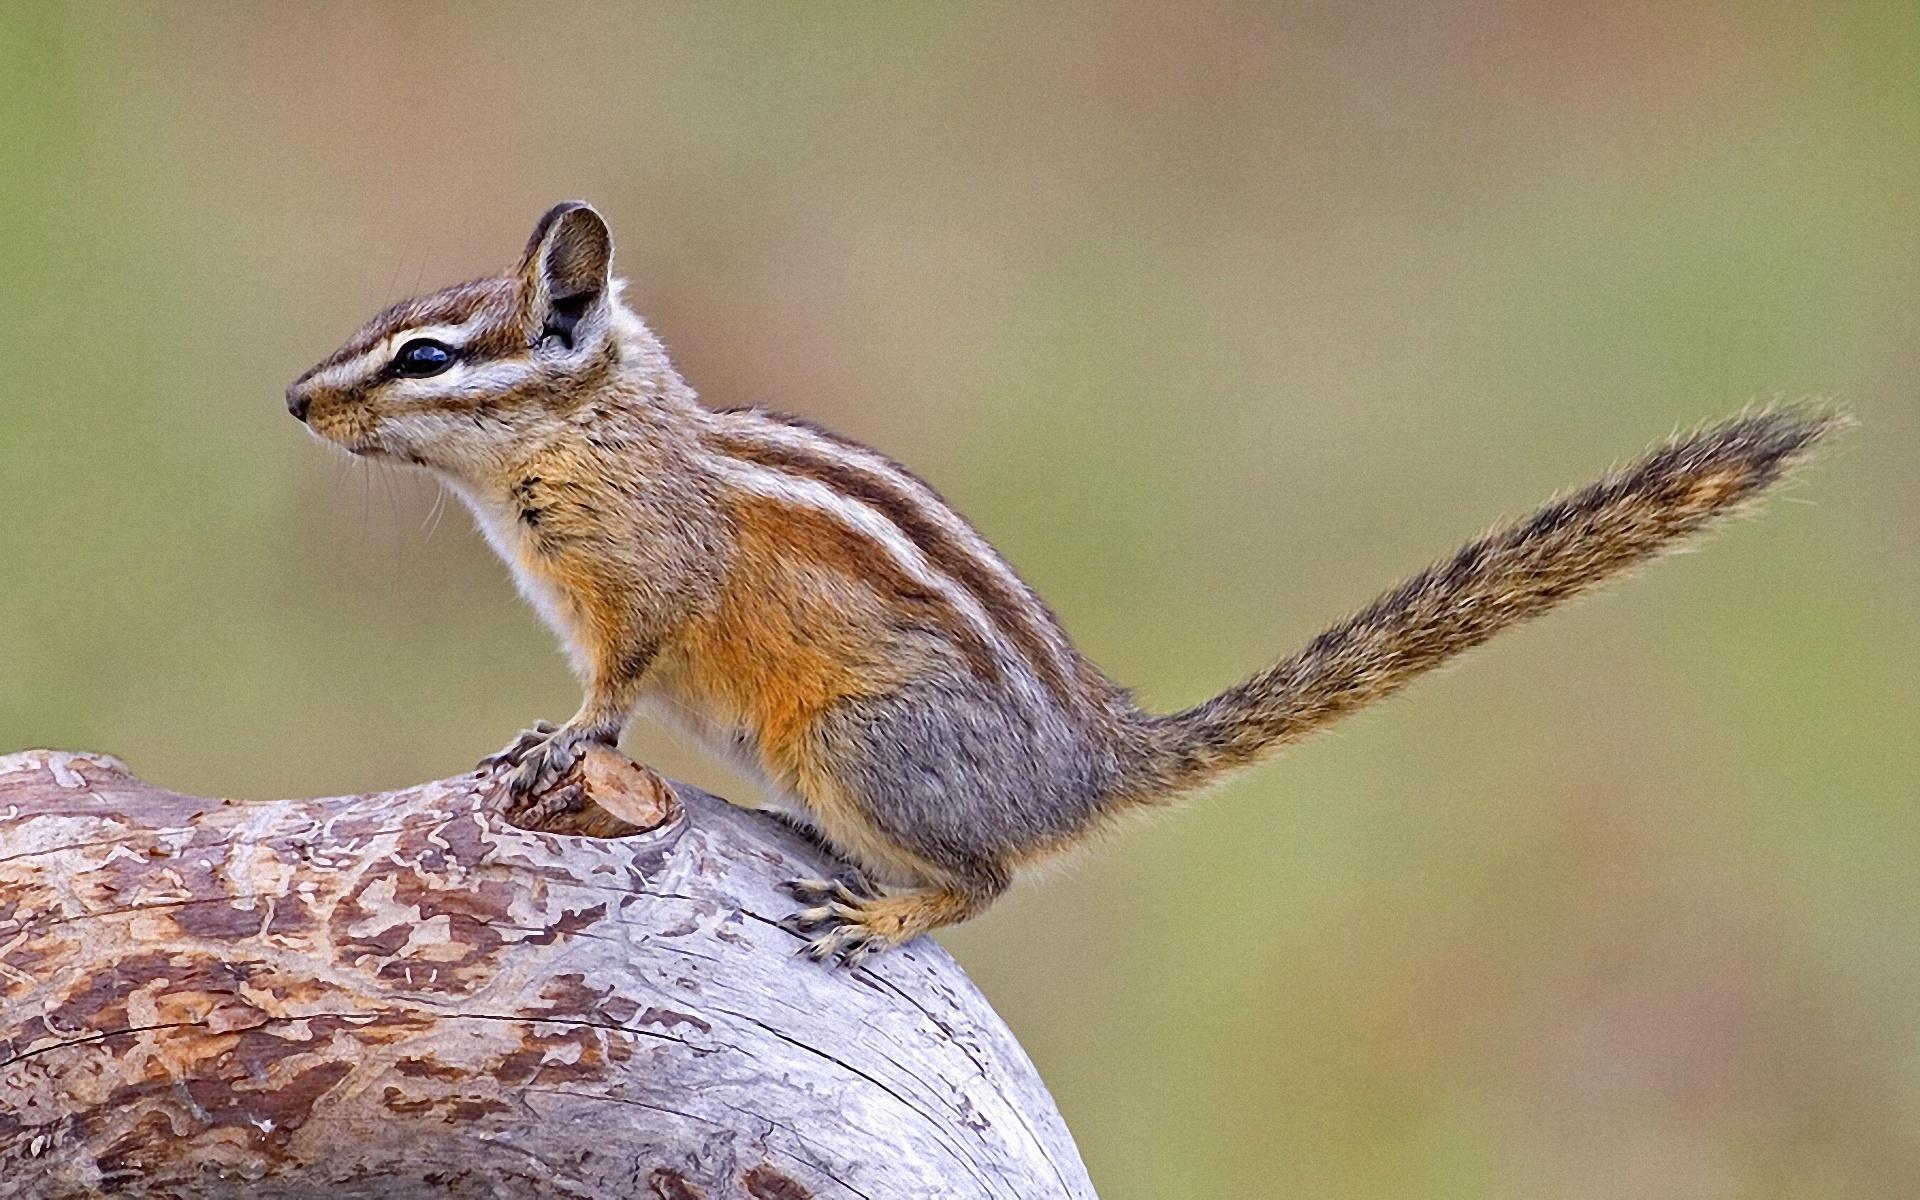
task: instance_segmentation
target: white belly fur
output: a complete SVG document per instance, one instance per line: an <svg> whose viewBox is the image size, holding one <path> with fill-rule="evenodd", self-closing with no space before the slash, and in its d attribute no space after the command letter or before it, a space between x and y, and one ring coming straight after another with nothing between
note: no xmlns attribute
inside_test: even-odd
<svg viewBox="0 0 1920 1200"><path fill-rule="evenodd" d="M477 526L489 545L509 569L518 591L559 639L576 677L584 679L589 658L575 641L562 597L550 583L526 569L522 561L523 533L514 513L503 503L478 495L454 480L447 478L442 482L456 493L473 515Z"/></svg>

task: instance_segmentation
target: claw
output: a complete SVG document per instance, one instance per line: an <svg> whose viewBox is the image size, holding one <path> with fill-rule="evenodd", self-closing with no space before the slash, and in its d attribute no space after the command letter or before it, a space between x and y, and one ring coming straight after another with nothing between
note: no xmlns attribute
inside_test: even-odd
<svg viewBox="0 0 1920 1200"><path fill-rule="evenodd" d="M518 796L534 795L544 791L567 773L581 757L580 743L585 739L579 732L563 728L554 731L526 751L514 767L509 779L509 791Z"/></svg>
<svg viewBox="0 0 1920 1200"><path fill-rule="evenodd" d="M876 949L877 936L863 926L850 923L837 925L828 932L810 942L805 949L807 956L815 961L824 962L837 957L846 965L852 966Z"/></svg>
<svg viewBox="0 0 1920 1200"><path fill-rule="evenodd" d="M796 911L786 919L789 927L800 933L809 933L830 925L838 926L859 923L863 915L857 906L846 903L834 902Z"/></svg>
<svg viewBox="0 0 1920 1200"><path fill-rule="evenodd" d="M795 911L786 918L783 925L795 932L803 934L810 933L827 923L832 918L831 910L823 906Z"/></svg>
<svg viewBox="0 0 1920 1200"><path fill-rule="evenodd" d="M870 956L892 946L895 939L873 927L871 906L880 896L867 890L863 880L831 879L793 879L783 885L790 894L809 906L790 914L781 924L790 931L810 939L796 952L818 962L838 961L849 968L857 966Z"/></svg>
<svg viewBox="0 0 1920 1200"><path fill-rule="evenodd" d="M536 746L550 738L560 727L550 721L538 720L533 726L520 732L514 740L501 749L479 760L478 765L481 769L494 770L504 766L518 766L525 756Z"/></svg>
<svg viewBox="0 0 1920 1200"><path fill-rule="evenodd" d="M857 891L845 880L838 878L829 880L802 878L787 881L784 886L788 892L803 903L818 904L828 901L835 901L842 905L856 907L872 896L862 891Z"/></svg>
<svg viewBox="0 0 1920 1200"><path fill-rule="evenodd" d="M482 761L482 770L504 774L505 787L501 789L499 802L505 815L517 822L538 826L568 813L580 811L586 805L586 793L577 783L548 794L583 757L583 748L589 741L602 740L595 731L577 726L540 721L520 734L515 742Z"/></svg>

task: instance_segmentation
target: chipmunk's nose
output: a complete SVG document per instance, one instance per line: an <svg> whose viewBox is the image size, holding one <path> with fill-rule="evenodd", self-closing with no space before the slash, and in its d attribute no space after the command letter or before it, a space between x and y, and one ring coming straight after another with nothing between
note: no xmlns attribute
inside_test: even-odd
<svg viewBox="0 0 1920 1200"><path fill-rule="evenodd" d="M292 416L305 423L311 403L311 393L302 381L297 381L287 389L286 396L287 407Z"/></svg>

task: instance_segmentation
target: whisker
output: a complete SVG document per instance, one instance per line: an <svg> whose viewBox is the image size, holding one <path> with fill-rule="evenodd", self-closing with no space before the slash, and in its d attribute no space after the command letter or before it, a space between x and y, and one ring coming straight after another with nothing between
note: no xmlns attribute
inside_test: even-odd
<svg viewBox="0 0 1920 1200"><path fill-rule="evenodd" d="M394 290L402 267L400 257L396 255L390 279L380 304L383 309L391 304Z"/></svg>
<svg viewBox="0 0 1920 1200"><path fill-rule="evenodd" d="M446 489L442 487L437 489L434 501L429 511L427 521L422 523L425 530L425 540L430 542L435 534L446 507Z"/></svg>

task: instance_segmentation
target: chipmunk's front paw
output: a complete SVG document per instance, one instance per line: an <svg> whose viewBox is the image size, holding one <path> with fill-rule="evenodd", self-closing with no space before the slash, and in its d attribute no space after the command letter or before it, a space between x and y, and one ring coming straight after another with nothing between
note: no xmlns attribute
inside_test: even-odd
<svg viewBox="0 0 1920 1200"><path fill-rule="evenodd" d="M798 879L787 882L787 891L809 906L790 915L783 925L800 934L817 934L800 951L817 962L838 959L850 968L906 939L884 900L843 880Z"/></svg>
<svg viewBox="0 0 1920 1200"><path fill-rule="evenodd" d="M508 778L508 794L518 802L546 791L570 770L579 761L586 746L596 742L604 743L605 739L591 731L572 726L562 726L551 731L523 752Z"/></svg>
<svg viewBox="0 0 1920 1200"><path fill-rule="evenodd" d="M531 728L521 731L514 740L498 751L481 759L477 765L482 770L494 770L504 766L518 766L531 749L545 741L559 730L559 725L540 719Z"/></svg>
<svg viewBox="0 0 1920 1200"><path fill-rule="evenodd" d="M503 795L505 812L515 817L544 813L549 816L579 809L584 803L584 794L578 784L555 792L536 802L579 762L586 746L593 743L612 744L604 732L595 729L540 721L500 751L480 761L482 770L506 770L506 788Z"/></svg>

